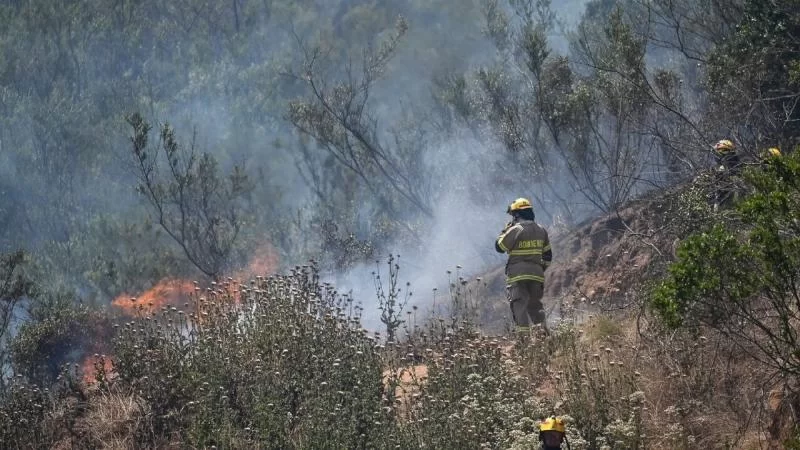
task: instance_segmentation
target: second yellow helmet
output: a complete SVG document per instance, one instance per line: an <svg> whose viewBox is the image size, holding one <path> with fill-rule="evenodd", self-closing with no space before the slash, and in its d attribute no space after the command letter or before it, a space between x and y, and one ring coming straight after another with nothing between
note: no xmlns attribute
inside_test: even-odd
<svg viewBox="0 0 800 450"><path fill-rule="evenodd" d="M726 153L734 150L735 146L733 142L727 139L723 139L714 144L713 148L716 152L721 153Z"/></svg>

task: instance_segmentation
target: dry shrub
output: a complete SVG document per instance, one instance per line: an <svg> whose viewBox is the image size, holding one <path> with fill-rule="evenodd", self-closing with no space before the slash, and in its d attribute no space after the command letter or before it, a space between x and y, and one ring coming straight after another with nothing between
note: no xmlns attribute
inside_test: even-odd
<svg viewBox="0 0 800 450"><path fill-rule="evenodd" d="M122 392L114 388L106 392L98 392L89 403L89 407L82 421L82 426L92 442L99 448L111 450L125 450L138 448L135 439L135 432L149 412L147 403L140 397L131 393Z"/></svg>
<svg viewBox="0 0 800 450"><path fill-rule="evenodd" d="M506 338L493 338L480 334L469 322L447 323L443 320L434 321L422 338L414 342L413 351L406 355L419 355L427 370L425 378L409 377L403 385L406 395L396 401L404 412L402 421L398 422L396 441L404 448L511 448L523 441L530 445L536 434L535 418L545 413L548 408L535 397L517 363L508 355L510 343Z"/></svg>
<svg viewBox="0 0 800 450"><path fill-rule="evenodd" d="M731 341L710 332L703 335L665 331L639 318L600 316L571 330L579 335L571 346L561 345L561 351L568 349L566 355L558 354L552 366L563 387L559 394L564 404L562 410L577 420L575 424L590 443L598 445L604 442L612 448L692 449L697 448L753 448L747 443L764 442L765 418L765 395L769 390L770 382L758 365L743 357ZM620 435L628 437L614 443L611 439Z"/></svg>
<svg viewBox="0 0 800 450"><path fill-rule="evenodd" d="M547 349L549 357L546 370L556 382L557 390L539 389L538 394L549 396L549 403L555 404L555 412L566 415L573 430L572 448L613 448L684 449L707 448L766 448L765 431L771 417L764 404L772 383L760 366L743 357L732 342L719 335L692 336L687 333L667 333L643 320L605 315L580 323L563 322L550 337L536 344ZM526 364L544 364L540 359Z"/></svg>
<svg viewBox="0 0 800 450"><path fill-rule="evenodd" d="M396 370L385 370L383 374L383 380L387 393L394 391L394 402L398 417L401 421L409 418L409 409L413 401L419 394L421 387L428 377L428 366L423 364L402 367Z"/></svg>
<svg viewBox="0 0 800 450"><path fill-rule="evenodd" d="M641 391L639 376L635 369L636 359L626 338L618 333L619 327L609 327L608 318L604 317L582 325L562 324L551 338L553 349L549 370L557 382L554 401L558 402L558 411L568 415L575 432L573 448L601 448L606 444L616 449L642 448L647 440L642 419L642 412L647 396ZM600 333L587 333L584 328L592 328L596 324L602 325L604 331ZM614 333L608 334L606 329L613 329Z"/></svg>

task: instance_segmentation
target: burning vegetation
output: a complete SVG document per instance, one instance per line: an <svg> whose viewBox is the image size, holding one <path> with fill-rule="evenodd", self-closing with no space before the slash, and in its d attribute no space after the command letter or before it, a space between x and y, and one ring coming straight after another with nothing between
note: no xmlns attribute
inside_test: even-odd
<svg viewBox="0 0 800 450"><path fill-rule="evenodd" d="M195 282L184 280L162 280L150 289L135 297L123 293L112 301L112 305L122 310L125 314L133 316L140 311L152 313L154 311L166 306L172 306L179 305L189 300L191 294L200 289Z"/></svg>
<svg viewBox="0 0 800 450"><path fill-rule="evenodd" d="M99 354L95 354L84 359L80 367L83 382L88 385L109 380L114 371L113 362L111 358Z"/></svg>
<svg viewBox="0 0 800 450"><path fill-rule="evenodd" d="M149 289L136 296L132 296L126 293L120 294L110 303L127 318L142 317L156 317L160 311L180 310L182 314L190 314L197 324L203 323L216 302L224 299L238 305L242 299L242 289L247 292L246 284L248 280L262 279L274 273L278 266L278 258L274 249L269 244L262 244L256 248L248 263L244 268L234 271L234 275L219 283L210 281L207 287L196 281L173 279L162 280ZM113 357L95 353L85 357L79 365L79 370L84 381L88 384L96 382L98 378L106 379L114 372ZM101 342L92 342L91 349L95 351L109 351L108 345Z"/></svg>

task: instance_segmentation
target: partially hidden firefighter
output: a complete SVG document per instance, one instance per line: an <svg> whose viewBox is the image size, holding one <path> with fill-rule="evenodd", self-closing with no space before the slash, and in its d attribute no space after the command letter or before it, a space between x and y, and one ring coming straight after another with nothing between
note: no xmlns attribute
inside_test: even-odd
<svg viewBox="0 0 800 450"><path fill-rule="evenodd" d="M773 160L780 159L782 158L782 154L779 148L775 147L769 148L761 154L761 163L767 163Z"/></svg>
<svg viewBox="0 0 800 450"><path fill-rule="evenodd" d="M539 427L539 438L542 450L562 450L565 444L567 449L570 449L569 443L566 437L566 427L564 422L562 419L555 416L551 416L541 421Z"/></svg>
<svg viewBox="0 0 800 450"><path fill-rule="evenodd" d="M544 290L545 272L552 260L552 252L547 231L535 222L534 210L530 201L524 198L517 198L508 208L506 212L512 216L512 221L507 224L495 242L496 251L509 254L505 272L508 297L517 332L524 335L530 332L532 325L539 325L547 334L546 318L542 302Z"/></svg>
<svg viewBox="0 0 800 450"><path fill-rule="evenodd" d="M735 144L730 139L724 139L719 141L712 146L714 158L717 165L716 171L722 173L735 175L738 174L741 163L740 159L737 153Z"/></svg>
<svg viewBox="0 0 800 450"><path fill-rule="evenodd" d="M714 210L716 210L732 201L735 194L735 190L733 177L739 174L741 166L741 161L736 151L736 147L732 141L728 139L722 139L712 146L714 158L717 165L716 170L716 187L714 193Z"/></svg>

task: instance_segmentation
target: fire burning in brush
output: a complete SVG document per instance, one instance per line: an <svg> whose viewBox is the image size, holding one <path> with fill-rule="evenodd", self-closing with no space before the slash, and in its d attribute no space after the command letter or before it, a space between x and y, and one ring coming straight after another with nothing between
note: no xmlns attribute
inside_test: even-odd
<svg viewBox="0 0 800 450"><path fill-rule="evenodd" d="M112 304L120 308L128 314L133 316L140 308L148 312L152 312L164 306L169 305L175 306L186 302L191 294L200 289L195 282L178 279L164 279L151 288L136 297L123 293L113 300ZM255 276L268 276L274 273L278 266L278 257L276 252L270 244L262 244L255 249L249 263L242 269L232 274L232 278L240 282Z"/></svg>
<svg viewBox="0 0 800 450"><path fill-rule="evenodd" d="M96 382L99 374L104 379L110 378L113 371L113 364L110 358L96 354L95 354L84 359L80 368L84 383L88 385Z"/></svg>
<svg viewBox="0 0 800 450"><path fill-rule="evenodd" d="M249 262L246 267L236 272L232 275L231 279L239 283L243 283L258 276L262 276L266 277L275 273L278 267L278 254L270 244L262 244L255 249ZM228 288L233 288L231 292L235 301L240 302L240 292L237 283L230 283Z"/></svg>
<svg viewBox="0 0 800 450"><path fill-rule="evenodd" d="M117 297L111 303L121 309L127 316L134 316L138 312L153 313L165 306L178 306L188 302L194 304L198 308L202 308L199 303L189 301L193 294L202 295L203 289L196 282L178 279L164 279L151 288L135 297L125 292ZM211 288L217 292L226 291L230 294L233 301L238 303L239 297L238 283L242 283L257 276L270 276L278 269L278 254L270 244L264 243L255 248L248 264L243 268L233 273L227 282L223 282L220 286L213 282ZM103 374L107 379L112 373L114 368L110 358L96 354L85 358L81 364L81 371L85 384L94 384L99 369L103 369Z"/></svg>
<svg viewBox="0 0 800 450"><path fill-rule="evenodd" d="M155 286L136 297L125 294L119 296L111 303L127 313L133 315L139 308L151 312L167 305L176 305L188 299L189 295L195 291L195 283L186 280L170 279L165 279L155 285Z"/></svg>
<svg viewBox="0 0 800 450"><path fill-rule="evenodd" d="M268 276L273 274L278 268L278 258L277 253L271 245L265 243L258 246L253 253L253 255L245 268L236 272L233 277L241 281L256 276Z"/></svg>
<svg viewBox="0 0 800 450"><path fill-rule="evenodd" d="M138 312L153 313L162 307L168 305L175 306L188 301L191 294L198 289L195 283L190 281L177 279L164 279L148 290L135 297L124 292L112 301L112 305L119 307L127 316L135 316ZM95 384L99 373L105 379L113 378L114 369L111 358L96 354L85 357L80 366L83 381L86 385Z"/></svg>

